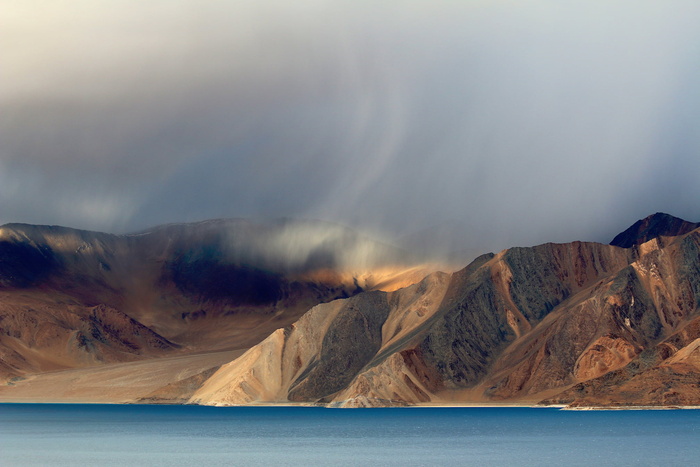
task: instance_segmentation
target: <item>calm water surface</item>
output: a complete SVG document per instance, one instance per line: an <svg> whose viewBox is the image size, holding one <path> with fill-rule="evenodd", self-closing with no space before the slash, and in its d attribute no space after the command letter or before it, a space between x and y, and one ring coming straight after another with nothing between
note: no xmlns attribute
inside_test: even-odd
<svg viewBox="0 0 700 467"><path fill-rule="evenodd" d="M554 409L507 408L450 408L336 409L284 407L219 408L192 406L150 406L31 404L0 404L0 466L52 465L165 466L180 465L316 465L320 466L501 465L696 465L700 460L700 410L648 411L562 411Z"/></svg>

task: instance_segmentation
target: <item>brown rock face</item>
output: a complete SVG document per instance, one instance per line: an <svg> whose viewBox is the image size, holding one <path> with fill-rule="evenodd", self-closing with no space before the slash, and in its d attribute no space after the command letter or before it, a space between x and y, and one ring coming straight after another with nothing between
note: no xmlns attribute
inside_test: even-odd
<svg viewBox="0 0 700 467"><path fill-rule="evenodd" d="M381 398L390 401L402 401L393 395L394 371L389 370L387 384L377 383L376 378L381 379L382 372L376 368L396 360L396 352L415 340L426 320L433 319L449 281L449 274L435 273L417 284L394 292L374 292L360 294L354 297L316 306L290 327L278 330L238 359L222 367L192 397L191 402L210 404L233 404L271 402L328 402L346 399L349 390L355 398L355 387L371 400ZM407 375L421 386L420 377L412 377L416 363L399 363L399 367L407 369L399 384L403 388L411 384L404 379ZM411 388L408 394L424 393ZM413 358L407 354L405 358L410 362Z"/></svg>
<svg viewBox="0 0 700 467"><path fill-rule="evenodd" d="M590 345L586 351L580 356L574 368L573 377L578 380L585 380L592 379L624 366L632 360L636 355L637 349L626 340L618 337L610 336L603 336Z"/></svg>
<svg viewBox="0 0 700 467"><path fill-rule="evenodd" d="M220 405L250 401L330 402L342 406L404 405L414 403L524 401L549 403L613 404L613 394L624 405L649 403L651 397L660 404L700 404L700 387L697 386L699 304L700 302L700 230L664 240L652 239L634 249L576 241L570 244L544 244L533 248L516 248L477 259L468 267L449 276L429 277L423 283L369 300L360 293L341 313L334 304L318 306L285 332L216 373L191 400ZM297 391L317 367L326 375L317 386L325 389ZM257 389L251 391L250 376L255 375L255 388L275 387L274 396ZM322 368L321 362L329 360L329 352L343 356ZM362 321L352 317L352 306L362 309ZM402 316L411 316L409 331L402 324ZM651 391L663 382L667 390ZM591 394L608 394L599 400Z"/></svg>
<svg viewBox="0 0 700 467"><path fill-rule="evenodd" d="M517 402L582 405L700 405L700 229L690 230L691 224L655 214L623 235L630 247L578 242L512 249L481 256L459 272L430 274L418 283L394 291L361 291L372 283L401 283L408 275L369 268L364 275L350 275L330 267L337 259L324 248L302 261L280 263L263 255L254 266L232 253L225 253L216 229L195 233L209 238L206 249L177 233L163 246L155 237L129 238L130 248L143 248L138 262L121 261L123 238L95 237L87 243L93 254L75 253L75 243L40 236L24 242L35 249L26 262L11 260L4 265L0 352L5 374L79 366L88 363L159 355L182 345L195 345L198 334L213 348L237 343L248 350L224 364L208 362L206 368L189 370L186 376L151 388L139 400L162 402L172 401L219 405L280 402L317 403L351 407L453 402ZM46 361L44 348L62 349L62 359ZM12 258L16 251L9 247L0 258ZM274 234L256 229L255 238ZM89 288L78 287L80 276Z"/></svg>
<svg viewBox="0 0 700 467"><path fill-rule="evenodd" d="M12 293L0 292L1 313L0 318L0 353L3 362L0 370L5 378L19 377L27 374L73 367L81 367L161 356L178 349L177 345L119 311L104 305L88 307L69 301L59 304L54 302L55 297L43 300L34 296L15 297Z"/></svg>
<svg viewBox="0 0 700 467"><path fill-rule="evenodd" d="M363 294L348 300L346 305L339 312L326 331L317 358L309 364L304 372L292 383L288 396L289 400L296 401L320 400L345 388L362 368L373 358L381 346L382 341L381 328L390 312L385 293L373 292Z"/></svg>
<svg viewBox="0 0 700 467"><path fill-rule="evenodd" d="M218 220L193 224L169 225L134 235L113 235L52 226L13 224L0 227L0 382L49 370L122 362L168 354L250 348L276 329L290 325L317 304L355 295L364 290L421 280L423 268L404 261L405 252L369 239L347 229L325 223L283 220L260 223L243 220ZM335 358L332 351L324 361Z"/></svg>
<svg viewBox="0 0 700 467"><path fill-rule="evenodd" d="M584 381L542 402L546 404L566 404L574 406L625 406L636 405L645 406L698 405L700 401L700 317L696 316L677 331L653 347L644 350L625 366L595 378Z"/></svg>

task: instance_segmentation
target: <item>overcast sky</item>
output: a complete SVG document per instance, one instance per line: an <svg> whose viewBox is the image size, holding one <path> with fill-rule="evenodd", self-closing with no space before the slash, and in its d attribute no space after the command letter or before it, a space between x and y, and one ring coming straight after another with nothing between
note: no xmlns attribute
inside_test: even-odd
<svg viewBox="0 0 700 467"><path fill-rule="evenodd" d="M700 222L700 1L679 1L317 0L4 0L0 10L0 222L55 224L120 233L164 223L223 217L298 217L330 220L394 237L447 222L463 224L470 234L467 247L488 250L553 241L606 241L638 219L659 210Z"/></svg>

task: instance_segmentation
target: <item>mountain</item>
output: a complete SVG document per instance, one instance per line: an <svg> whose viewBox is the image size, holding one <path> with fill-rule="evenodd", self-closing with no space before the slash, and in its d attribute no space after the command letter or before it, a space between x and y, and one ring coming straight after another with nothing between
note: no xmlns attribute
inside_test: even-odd
<svg viewBox="0 0 700 467"><path fill-rule="evenodd" d="M642 244L652 239L664 236L677 236L685 234L700 227L700 223L692 223L665 213L658 212L634 223L631 227L617 235L610 244L624 248L629 248L633 246Z"/></svg>
<svg viewBox="0 0 700 467"><path fill-rule="evenodd" d="M419 284L389 293L375 292L316 306L291 327L280 329L236 360L220 368L188 399L193 403L220 405L294 401L325 403L340 406L372 406L467 402L492 403L510 402L585 405L700 405L700 313L700 229L679 235L655 237L629 248L592 243L546 244L531 248L515 248L483 256L453 275L434 273Z"/></svg>
<svg viewBox="0 0 700 467"><path fill-rule="evenodd" d="M31 366L10 386L0 387L0 400L46 400L49 386L52 400L104 401L107 393L117 402L188 403L219 405L284 403L319 404L344 407L469 403L563 404L573 406L700 405L700 229L695 224L657 213L627 229L609 245L586 242L548 244L484 254L453 274L411 264L405 253L335 226L286 220L262 225L245 221L227 221L159 227L143 233L120 237L48 228L11 227L2 237L14 245L2 245L3 295L33 302L13 307L24 328L20 335L2 319L4 362L11 370L22 366L13 351L26 360L54 331L37 332L50 317L75 337L80 333L92 344L90 368L71 367L45 374ZM52 348L74 349L73 342L60 334ZM78 317L70 321L62 314L70 311ZM121 383L129 374L129 390Z"/></svg>
<svg viewBox="0 0 700 467"><path fill-rule="evenodd" d="M276 220L264 222L234 219L162 226L130 235L114 235L53 226L10 224L0 227L0 381L43 372L182 354L250 348L276 329L292 324L315 304L352 296L365 290L391 289L419 279L428 272L423 266L414 264L403 251L375 241L349 229L320 221Z"/></svg>

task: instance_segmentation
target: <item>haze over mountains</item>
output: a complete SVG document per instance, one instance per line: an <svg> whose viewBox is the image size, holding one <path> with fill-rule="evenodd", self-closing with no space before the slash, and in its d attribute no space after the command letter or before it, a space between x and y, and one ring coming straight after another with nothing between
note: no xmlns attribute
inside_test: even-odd
<svg viewBox="0 0 700 467"><path fill-rule="evenodd" d="M123 234L157 224L230 217L321 218L396 239L453 220L466 227L475 254L512 247L583 239L606 242L635 220L662 209L696 221L700 143L697 130L700 107L698 54L700 3L690 0L656 2L466 1L359 2L351 0L296 2L277 0L195 0L153 2L101 0L50 1L5 3L3 10L3 78L0 82L0 222L48 223Z"/></svg>
<svg viewBox="0 0 700 467"><path fill-rule="evenodd" d="M226 404L317 403L351 407L437 403L545 403L583 405L700 405L700 226L659 212L640 221L614 238L610 245L580 242L521 247L483 255L456 272L334 224L287 220L262 223L243 220L223 220L163 226L138 234L120 236L55 227L9 224L0 229L0 374L7 385L0 387L0 400L43 400Z"/></svg>
<svg viewBox="0 0 700 467"><path fill-rule="evenodd" d="M2 359L0 370L5 379L42 371L124 361L176 352L227 350L251 347L279 327L291 324L313 305L377 288L395 288L427 273L399 249L381 244L343 227L321 222L282 220L263 223L237 219L161 226L147 232L120 236L52 226L9 224L0 228L0 291L2 312L0 348Z"/></svg>

